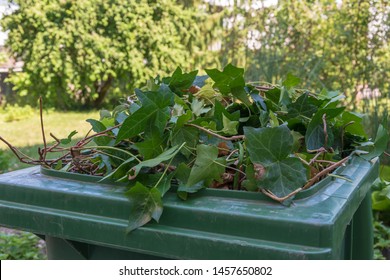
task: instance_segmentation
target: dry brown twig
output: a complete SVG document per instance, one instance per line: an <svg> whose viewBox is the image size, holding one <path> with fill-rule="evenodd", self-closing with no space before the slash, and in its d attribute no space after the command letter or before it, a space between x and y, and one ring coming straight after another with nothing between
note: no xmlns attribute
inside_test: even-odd
<svg viewBox="0 0 390 280"><path fill-rule="evenodd" d="M283 197L278 197L275 195L270 191L265 189L261 189L261 192L272 199L277 201L279 202L283 202L288 199L294 196L298 193L309 188L313 185L323 176L328 174L338 167L344 164L349 158L350 157L347 157L329 166L317 174L308 181L307 182L303 187L299 188L287 195Z"/></svg>

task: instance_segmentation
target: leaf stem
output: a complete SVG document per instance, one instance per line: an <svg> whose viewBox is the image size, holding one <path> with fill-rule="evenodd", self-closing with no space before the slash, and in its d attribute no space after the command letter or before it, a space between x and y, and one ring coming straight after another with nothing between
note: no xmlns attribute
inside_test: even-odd
<svg viewBox="0 0 390 280"><path fill-rule="evenodd" d="M75 147L74 150L94 149L103 149L114 150L120 152L122 152L131 156L132 157L133 157L140 163L142 162L137 156L126 150L117 148L116 147L108 146L90 146L86 147Z"/></svg>
<svg viewBox="0 0 390 280"><path fill-rule="evenodd" d="M233 141L246 139L244 135L239 135L228 137L223 136L216 133L210 130L200 126L193 124L184 124L187 126L191 126L196 128L209 134L213 136L221 139L227 141Z"/></svg>

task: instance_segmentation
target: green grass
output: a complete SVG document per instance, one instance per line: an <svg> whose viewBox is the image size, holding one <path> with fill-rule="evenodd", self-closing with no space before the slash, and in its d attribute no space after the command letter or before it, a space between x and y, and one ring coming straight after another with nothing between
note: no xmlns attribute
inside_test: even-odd
<svg viewBox="0 0 390 280"><path fill-rule="evenodd" d="M43 146L43 144L40 122L39 113L23 115L19 121L7 122L10 118L8 113L3 110L0 113L0 136L29 156L33 158L38 158L38 148ZM30 233L10 230L0 228L0 259L45 259L45 244L39 241L39 238ZM90 129L90 124L84 121L89 118L98 118L99 114L96 110L96 112L81 113L77 112L44 112L44 124L47 141L53 143L49 135L50 132L59 138L66 138L72 130L77 130L79 138L83 137ZM29 167L29 165L21 163L13 154L4 143L0 142L0 173L8 172L14 170Z"/></svg>
<svg viewBox="0 0 390 280"><path fill-rule="evenodd" d="M39 114L17 121L10 122L6 122L0 111L0 136L5 139L14 146L27 155L33 158L38 158L38 148L43 146L43 142ZM77 130L78 134L74 137L82 137L90 130L90 124L86 122L86 119L91 118L98 118L99 114L97 111L84 113L76 112L52 112L44 113L44 125L46 138L48 143L54 143L53 138L50 137L50 132L58 138L66 138L72 130ZM19 161L8 148L4 143L0 142L0 173L8 172L14 170L28 167L29 165L21 163Z"/></svg>

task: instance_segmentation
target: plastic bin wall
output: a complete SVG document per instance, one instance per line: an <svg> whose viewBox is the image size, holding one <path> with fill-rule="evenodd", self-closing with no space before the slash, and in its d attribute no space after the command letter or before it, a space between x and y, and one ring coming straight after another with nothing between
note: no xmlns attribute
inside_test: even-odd
<svg viewBox="0 0 390 280"><path fill-rule="evenodd" d="M372 259L372 230L371 209L369 189L378 174L378 162L368 162L354 156L347 166L339 168L336 172L353 180L352 183L342 179L329 177L308 190L297 195L291 206L287 207L274 202L258 193L206 189L184 201L180 200L174 192L166 194L164 198L164 211L159 223L151 223L128 234L126 229L130 211L130 203L123 194L124 189L117 186L97 183L98 179L94 177L35 168L30 168L0 175L0 225L32 232L45 238L47 242L48 257L54 259L269 259Z"/></svg>

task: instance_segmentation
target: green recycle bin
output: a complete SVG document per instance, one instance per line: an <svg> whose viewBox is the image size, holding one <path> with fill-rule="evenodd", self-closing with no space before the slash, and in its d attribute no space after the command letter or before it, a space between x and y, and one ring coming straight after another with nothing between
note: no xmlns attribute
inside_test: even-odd
<svg viewBox="0 0 390 280"><path fill-rule="evenodd" d="M329 177L297 196L289 207L273 202L260 193L206 189L184 201L180 200L174 192L167 194L164 198L164 212L159 223L150 223L128 234L126 229L130 212L130 202L123 194L123 188L117 186L98 183L99 178L44 169L35 167L0 175L0 222L1 226L33 232L46 240L49 259L371 259L373 254L373 239L370 194L370 187L378 175L379 165L378 161L368 162L354 156L346 166L338 168L336 173L351 178L353 182L333 177Z"/></svg>

